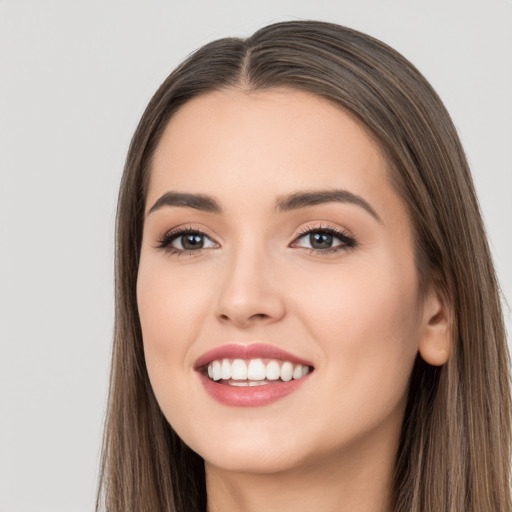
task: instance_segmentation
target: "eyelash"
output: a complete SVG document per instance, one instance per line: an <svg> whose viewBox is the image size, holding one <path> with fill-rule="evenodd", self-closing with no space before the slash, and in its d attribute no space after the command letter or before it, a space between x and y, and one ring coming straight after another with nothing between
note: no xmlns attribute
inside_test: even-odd
<svg viewBox="0 0 512 512"><path fill-rule="evenodd" d="M314 233L326 233L338 239L341 243L340 245L326 249L302 248L309 250L311 254L320 254L335 253L344 250L354 249L357 245L356 239L345 231L328 225L324 226L321 225L317 227L306 227L300 230L296 236L295 241L307 235L310 235Z"/></svg>
<svg viewBox="0 0 512 512"><path fill-rule="evenodd" d="M315 233L325 233L334 237L340 240L341 244L331 248L324 249L320 249L301 247L307 250L312 254L324 254L335 253L344 250L354 249L357 245L356 239L345 231L328 225L324 226L319 226L303 228L299 231L294 240L295 241L300 239L307 235ZM178 249L170 245L173 241L182 236L189 234L193 234L208 237L205 233L191 227L186 228L178 228L165 233L158 241L157 249L161 249L166 253L170 255L184 256L196 256L206 249L186 250Z"/></svg>

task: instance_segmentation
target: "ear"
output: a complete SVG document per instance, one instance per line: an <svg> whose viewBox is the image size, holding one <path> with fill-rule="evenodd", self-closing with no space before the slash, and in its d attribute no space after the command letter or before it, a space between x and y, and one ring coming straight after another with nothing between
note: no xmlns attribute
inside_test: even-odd
<svg viewBox="0 0 512 512"><path fill-rule="evenodd" d="M445 364L448 360L452 347L452 336L453 314L452 308L445 296L433 287L425 299L423 307L423 318L422 333L419 346L419 352L423 360L429 364L435 366L440 366Z"/></svg>

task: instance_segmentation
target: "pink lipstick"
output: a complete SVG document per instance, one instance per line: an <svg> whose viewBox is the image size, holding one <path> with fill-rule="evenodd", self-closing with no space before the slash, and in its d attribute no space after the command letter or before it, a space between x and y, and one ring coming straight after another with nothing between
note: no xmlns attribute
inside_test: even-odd
<svg viewBox="0 0 512 512"><path fill-rule="evenodd" d="M208 352L200 357L194 366L202 384L212 398L225 405L247 407L267 405L296 391L306 382L309 374L313 369L311 362L271 345L255 343L249 345L232 343L221 346Z"/></svg>

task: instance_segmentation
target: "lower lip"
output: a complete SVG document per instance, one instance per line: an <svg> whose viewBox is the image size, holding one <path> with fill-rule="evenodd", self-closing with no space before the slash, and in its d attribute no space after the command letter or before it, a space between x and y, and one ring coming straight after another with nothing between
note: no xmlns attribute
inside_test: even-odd
<svg viewBox="0 0 512 512"><path fill-rule="evenodd" d="M213 381L208 378L201 373L199 373L200 380L204 387L211 397L221 404L236 407L255 407L267 405L276 401L298 390L302 385L308 376L286 382L282 382L257 386L246 386L242 387L223 384Z"/></svg>

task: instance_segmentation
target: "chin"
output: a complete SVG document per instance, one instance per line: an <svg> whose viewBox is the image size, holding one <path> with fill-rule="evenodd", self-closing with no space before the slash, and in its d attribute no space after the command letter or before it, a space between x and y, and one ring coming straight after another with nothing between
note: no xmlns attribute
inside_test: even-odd
<svg viewBox="0 0 512 512"><path fill-rule="evenodd" d="M318 436L308 436L308 433L292 425L280 426L273 425L269 429L269 421L259 423L231 425L227 427L219 427L217 431L210 425L209 433L187 431L188 435L181 437L187 445L205 460L206 464L227 471L240 473L263 474L270 474L289 471L310 463L324 450L318 444Z"/></svg>
<svg viewBox="0 0 512 512"><path fill-rule="evenodd" d="M299 467L304 464L304 460L297 454L297 449L293 451L278 449L275 446L264 450L247 445L247 446L220 452L206 453L204 457L205 463L225 471L233 472L243 474L272 474L290 471Z"/></svg>

